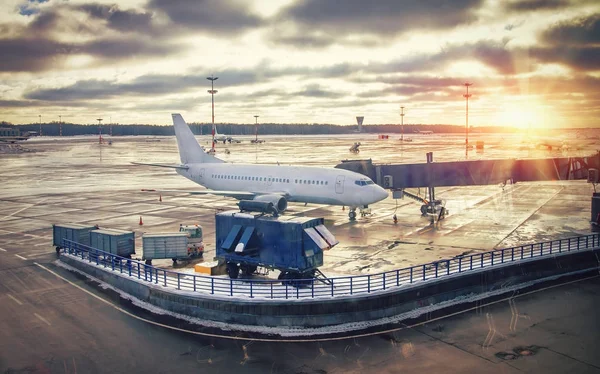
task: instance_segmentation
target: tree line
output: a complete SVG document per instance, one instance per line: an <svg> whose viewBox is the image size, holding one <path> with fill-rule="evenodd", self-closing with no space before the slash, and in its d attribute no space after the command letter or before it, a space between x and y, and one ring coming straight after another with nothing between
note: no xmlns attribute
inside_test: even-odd
<svg viewBox="0 0 600 374"><path fill-rule="evenodd" d="M221 124L216 124L219 133L232 136L247 135L254 135L257 128L259 135L324 135L347 134L355 133L358 129L357 125L309 124L287 124L265 123L257 125L251 124ZM51 123L41 123L42 135L47 136L59 136L61 132L63 136L89 135L102 133L107 135L111 133L115 136L133 136L137 135L166 136L174 135L174 126L138 124L88 125L67 123L49 122ZM408 134L420 131L432 131L436 133L462 133L466 130L464 126L437 124L430 125L416 124L404 124L404 133ZM380 124L378 125L363 125L362 132L367 133L401 133L403 128L398 124ZM40 129L40 123L36 123L20 125L15 125L2 120L0 127L17 127L22 133L27 132L38 133ZM192 132L196 135L207 135L211 134L212 125L205 123L189 123ZM515 132L514 128L488 126L471 128L470 132Z"/></svg>

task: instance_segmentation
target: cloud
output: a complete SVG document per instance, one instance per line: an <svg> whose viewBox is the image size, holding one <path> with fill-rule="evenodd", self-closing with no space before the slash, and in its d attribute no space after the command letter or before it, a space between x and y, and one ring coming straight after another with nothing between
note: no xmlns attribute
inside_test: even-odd
<svg viewBox="0 0 600 374"><path fill-rule="evenodd" d="M313 84L307 86L302 90L292 93L293 96L300 96L314 98L325 98L334 99L344 97L344 94L337 92L332 91L321 88L321 86L317 84Z"/></svg>
<svg viewBox="0 0 600 374"><path fill-rule="evenodd" d="M389 38L410 30L424 29L435 30L449 29L475 20L474 11L484 2L480 0L457 0L450 2L435 0L407 1L389 0L372 1L356 0L347 0L342 2L335 0L301 0L282 10L275 18L279 26L271 35L271 40L275 42L288 43L297 46L323 47L335 42L350 43L358 43L346 37L356 35L362 37L372 35ZM288 32L282 32L282 28L287 28Z"/></svg>
<svg viewBox="0 0 600 374"><path fill-rule="evenodd" d="M548 44L553 45L561 44L561 45L580 46L600 43L600 14L594 14L589 16L577 18L560 22L555 24L546 30L541 35L541 39Z"/></svg>
<svg viewBox="0 0 600 374"><path fill-rule="evenodd" d="M517 0L504 3L504 8L509 11L520 12L524 12L546 10L552 10L564 8L568 7L570 5L570 1L566 0Z"/></svg>
<svg viewBox="0 0 600 374"><path fill-rule="evenodd" d="M152 22L152 12L137 11L132 9L126 10L119 9L118 5L89 4L85 4L74 8L75 9L84 12L97 19L105 20L109 28L123 32L134 32L141 33L153 31Z"/></svg>
<svg viewBox="0 0 600 374"><path fill-rule="evenodd" d="M597 61L600 61L600 47L572 47L564 46L556 47L549 48L531 48L530 51L531 56L542 62L549 63L559 63L568 66L577 71L582 72L588 71L589 72L600 71L600 66Z"/></svg>
<svg viewBox="0 0 600 374"><path fill-rule="evenodd" d="M215 35L229 36L233 34L239 34L251 29L257 28L263 24L263 20L258 16L253 14L246 3L229 0L150 0L147 7L151 10L158 11L165 13L171 21L173 27L181 27L193 30L201 31Z"/></svg>
<svg viewBox="0 0 600 374"><path fill-rule="evenodd" d="M11 39L0 39L0 53L2 61L0 65L0 71L5 72L13 72L28 71L32 72L39 71L43 71L58 66L66 57L70 53L75 49L74 46L45 39L23 38L13 38Z"/></svg>
<svg viewBox="0 0 600 374"><path fill-rule="evenodd" d="M494 69L500 73L507 74L511 74L516 73L515 60L520 54L520 50L511 50L507 48L507 41L483 40L475 43L461 44L449 44L443 47L438 53L415 55L405 59L401 59L385 63L369 63L368 70L375 73L420 72L432 71L442 68L452 62L468 60L478 61Z"/></svg>

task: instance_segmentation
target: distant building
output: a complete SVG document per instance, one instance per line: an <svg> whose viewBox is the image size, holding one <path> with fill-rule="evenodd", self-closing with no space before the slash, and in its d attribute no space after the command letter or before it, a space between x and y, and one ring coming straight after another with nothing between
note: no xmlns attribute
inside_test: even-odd
<svg viewBox="0 0 600 374"><path fill-rule="evenodd" d="M0 137L18 137L21 135L19 130L16 128L0 128Z"/></svg>

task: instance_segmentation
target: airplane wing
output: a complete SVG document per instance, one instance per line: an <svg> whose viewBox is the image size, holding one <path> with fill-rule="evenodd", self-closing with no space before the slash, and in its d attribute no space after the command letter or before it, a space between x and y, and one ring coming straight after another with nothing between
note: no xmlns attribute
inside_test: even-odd
<svg viewBox="0 0 600 374"><path fill-rule="evenodd" d="M160 167L171 168L178 169L182 169L186 170L190 168L189 167L185 165L173 165L159 164L147 163L131 162L132 164L137 165L153 166Z"/></svg>
<svg viewBox="0 0 600 374"><path fill-rule="evenodd" d="M235 198L239 200L248 199L252 199L257 196L262 195L279 195L285 197L289 194L282 192L251 192L237 191L203 190L196 191L174 190L167 190L145 189L140 190L144 192L169 193L183 193L193 195L212 195L230 197Z"/></svg>

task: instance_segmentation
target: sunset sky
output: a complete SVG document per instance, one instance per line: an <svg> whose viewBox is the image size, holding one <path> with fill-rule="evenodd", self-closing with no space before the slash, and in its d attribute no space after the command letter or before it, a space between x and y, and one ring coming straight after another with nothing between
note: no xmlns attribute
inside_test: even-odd
<svg viewBox="0 0 600 374"><path fill-rule="evenodd" d="M171 112L180 112L188 122L211 122L210 82L205 77L215 75L215 122L220 123L254 123L254 115L259 115L259 122L356 124L355 115L365 115L365 124L400 123L400 106L405 106L405 123L465 125L465 82L470 82L469 121L471 126L564 127L600 127L600 2L596 0L370 0L176 0L120 1L0 0L0 119L17 124L54 121L95 124L98 117L105 118L103 122L169 124Z"/></svg>

